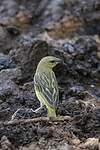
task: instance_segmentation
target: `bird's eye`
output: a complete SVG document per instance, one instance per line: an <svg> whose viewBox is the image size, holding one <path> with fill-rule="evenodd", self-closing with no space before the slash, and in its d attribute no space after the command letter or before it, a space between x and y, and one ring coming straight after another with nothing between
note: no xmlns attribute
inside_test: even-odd
<svg viewBox="0 0 100 150"><path fill-rule="evenodd" d="M49 62L51 63L55 63L55 61L53 60L51 61Z"/></svg>

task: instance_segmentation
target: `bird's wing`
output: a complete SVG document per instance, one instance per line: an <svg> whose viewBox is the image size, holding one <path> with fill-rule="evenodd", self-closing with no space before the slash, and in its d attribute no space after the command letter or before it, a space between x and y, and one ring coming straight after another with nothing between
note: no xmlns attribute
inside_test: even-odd
<svg viewBox="0 0 100 150"><path fill-rule="evenodd" d="M45 73L43 73L40 75L39 73L34 76L34 83L36 87L36 89L40 92L43 97L45 97L48 102L50 106L55 107L56 107L59 99L58 85L54 72L51 72L48 77Z"/></svg>

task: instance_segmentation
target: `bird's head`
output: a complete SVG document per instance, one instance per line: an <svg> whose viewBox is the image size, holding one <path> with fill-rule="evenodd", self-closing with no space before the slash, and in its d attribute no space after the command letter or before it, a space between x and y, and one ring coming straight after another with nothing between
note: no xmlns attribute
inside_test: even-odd
<svg viewBox="0 0 100 150"><path fill-rule="evenodd" d="M43 58L42 58L39 63L38 66L38 67L50 69L54 68L57 64L62 63L62 60L59 58L57 58L53 56L47 56Z"/></svg>

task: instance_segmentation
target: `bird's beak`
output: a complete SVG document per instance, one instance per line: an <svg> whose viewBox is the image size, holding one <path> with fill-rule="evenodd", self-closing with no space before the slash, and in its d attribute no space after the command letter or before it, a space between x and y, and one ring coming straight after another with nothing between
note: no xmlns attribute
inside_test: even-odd
<svg viewBox="0 0 100 150"><path fill-rule="evenodd" d="M63 62L63 60L58 58L56 61L58 64L62 64Z"/></svg>
<svg viewBox="0 0 100 150"><path fill-rule="evenodd" d="M64 65L62 66L67 67L67 65L62 59L59 59L57 60L58 64Z"/></svg>

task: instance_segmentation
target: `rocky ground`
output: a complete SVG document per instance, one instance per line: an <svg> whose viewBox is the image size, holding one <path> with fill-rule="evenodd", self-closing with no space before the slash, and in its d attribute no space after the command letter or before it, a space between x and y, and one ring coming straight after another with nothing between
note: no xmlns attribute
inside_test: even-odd
<svg viewBox="0 0 100 150"><path fill-rule="evenodd" d="M72 150L100 150L100 77L100 0L33 0L4 0L0 2L0 150ZM45 118L46 114L46 110L45 108L38 114L34 113L30 110L31 108L35 109L39 106L39 102L35 96L33 78L37 65L41 58L48 55L52 55L63 59L67 66L59 66L54 69L58 80L60 93L60 98L57 112L58 116L62 116L60 120L49 120ZM18 108L21 108L13 122L10 121L13 114Z"/></svg>

